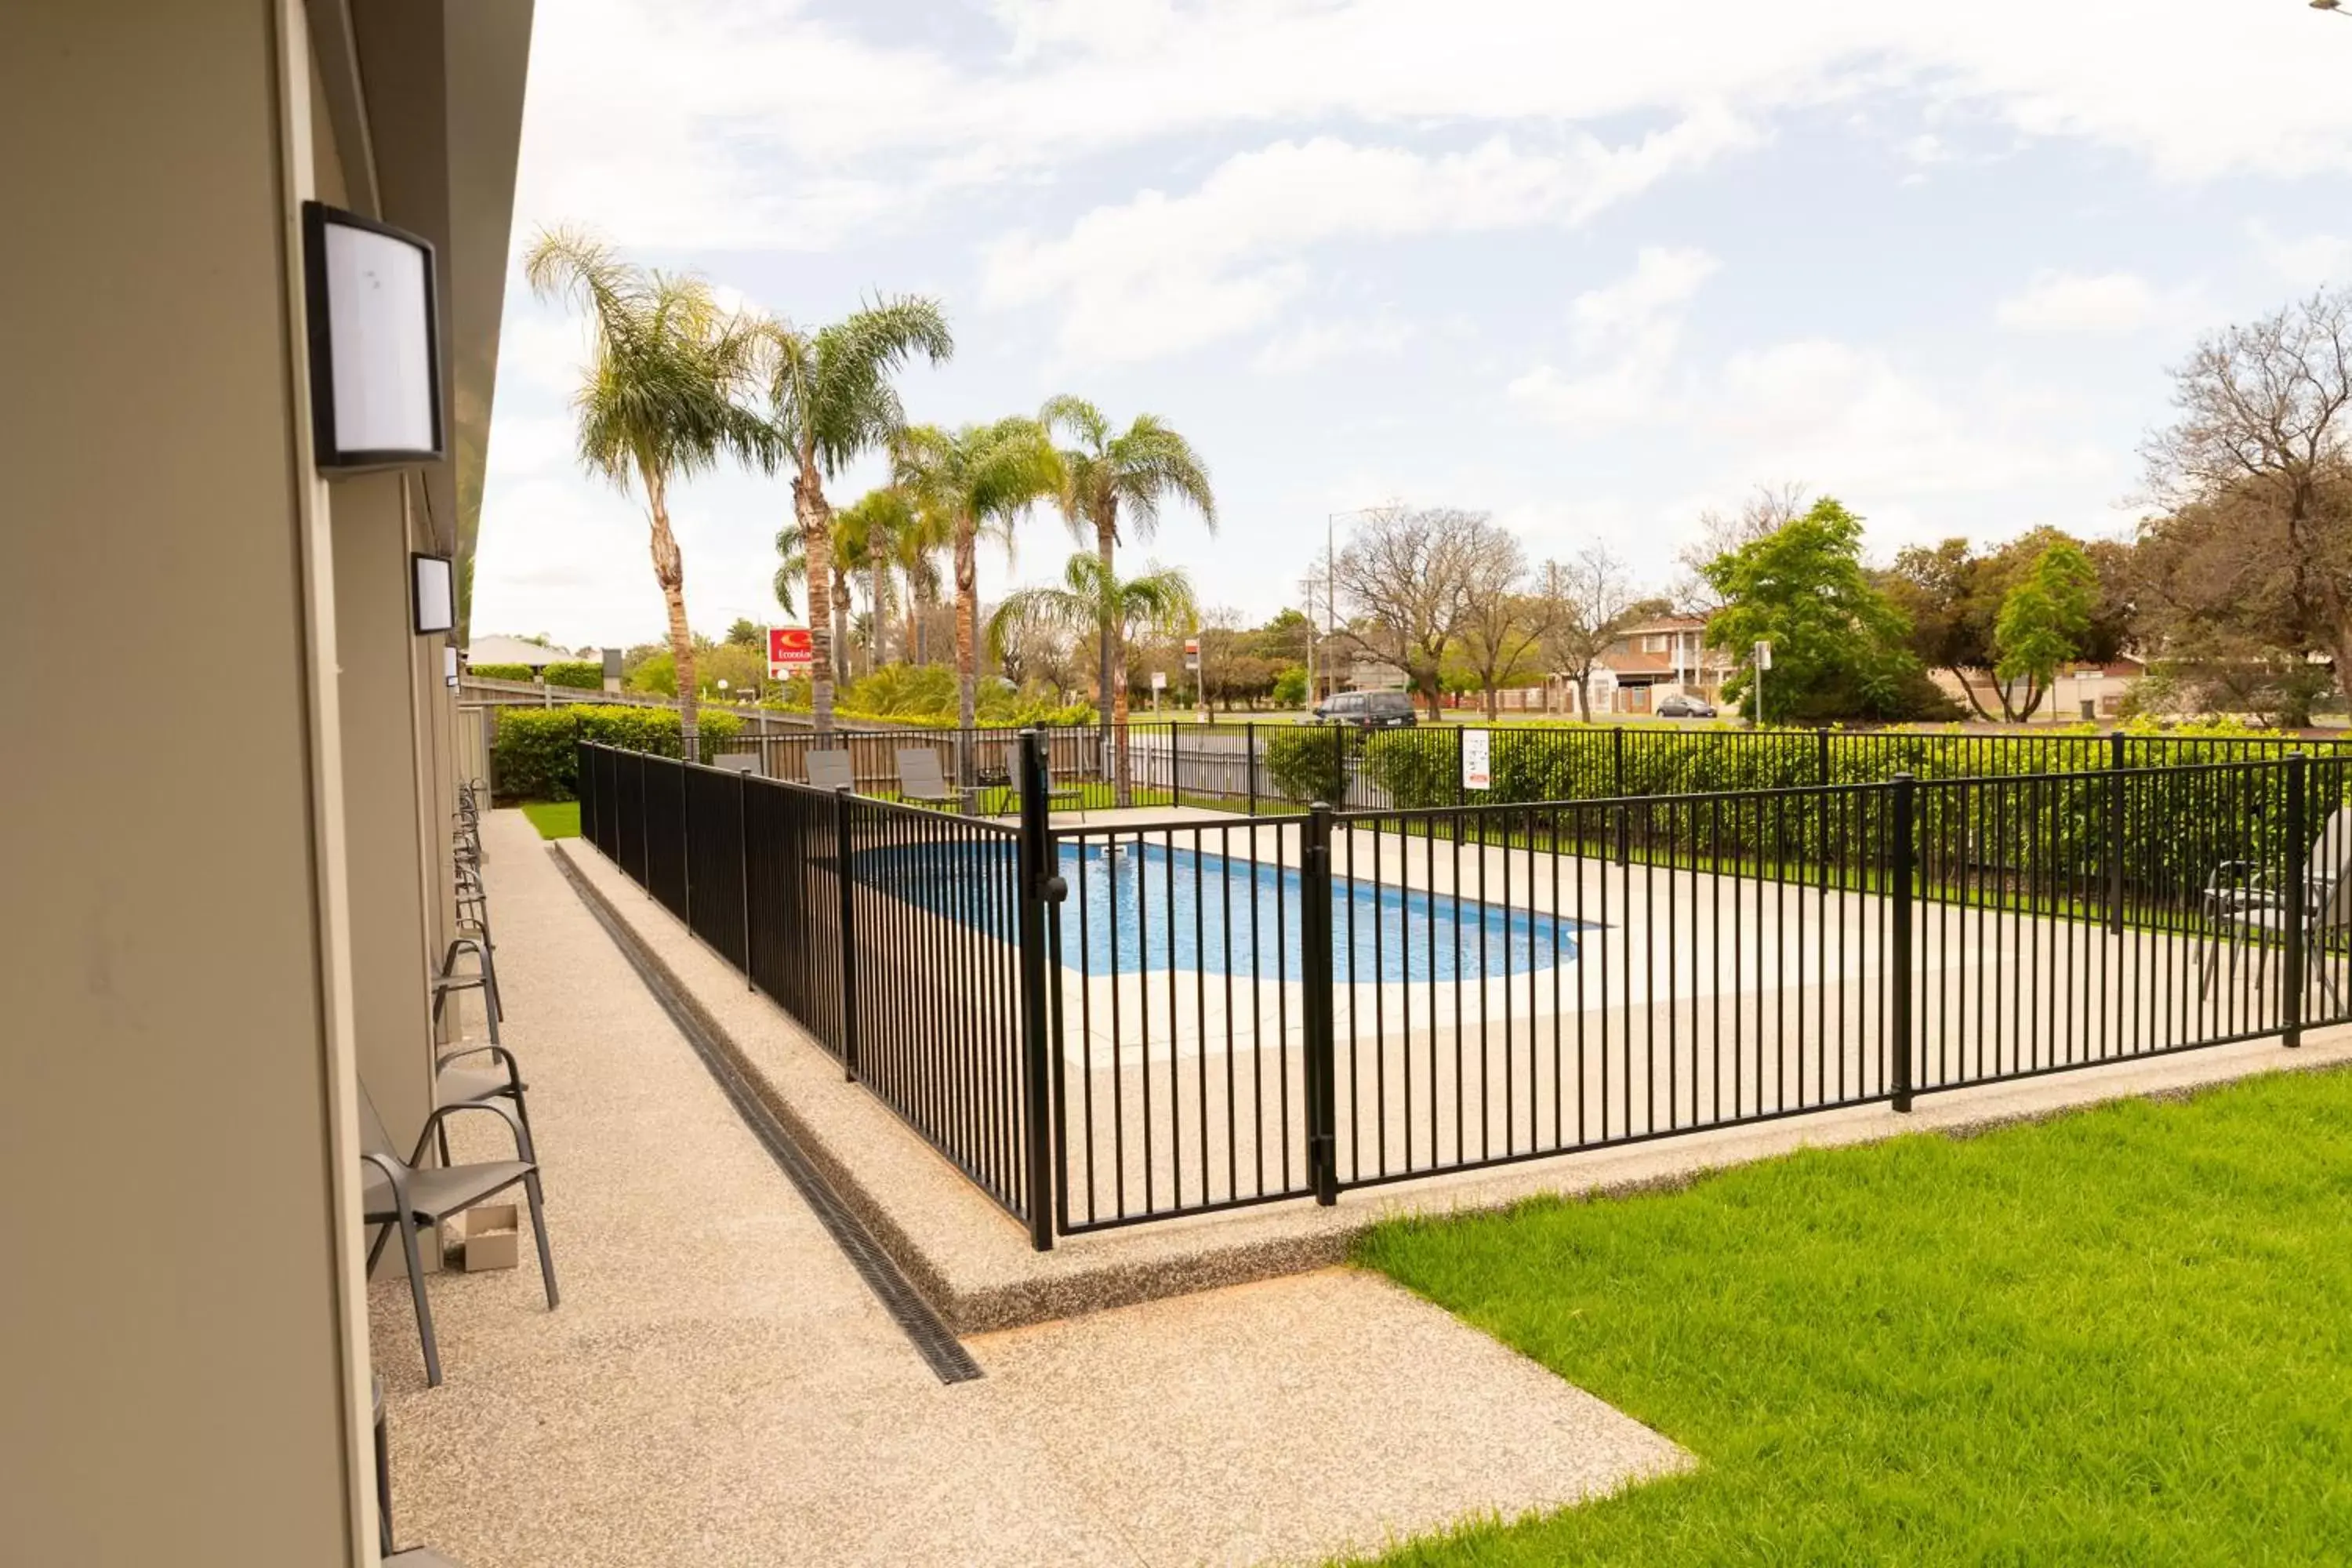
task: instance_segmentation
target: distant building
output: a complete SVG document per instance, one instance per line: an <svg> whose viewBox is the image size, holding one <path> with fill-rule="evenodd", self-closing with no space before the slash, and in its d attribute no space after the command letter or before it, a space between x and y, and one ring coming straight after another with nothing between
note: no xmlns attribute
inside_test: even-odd
<svg viewBox="0 0 2352 1568"><path fill-rule="evenodd" d="M1713 703L1719 702L1724 684L1739 666L1728 651L1705 646L1706 620L1698 616L1664 616L1627 626L1601 656L1591 694L1596 713L1640 714L1654 711L1659 700L1673 695L1689 695ZM1574 685L1568 681L1568 701L1573 709ZM1602 669L1609 675L1606 684L1598 679Z"/></svg>
<svg viewBox="0 0 2352 1568"><path fill-rule="evenodd" d="M523 665L538 671L551 663L570 660L573 656L565 651L526 639L495 635L473 638L467 650L467 666Z"/></svg>

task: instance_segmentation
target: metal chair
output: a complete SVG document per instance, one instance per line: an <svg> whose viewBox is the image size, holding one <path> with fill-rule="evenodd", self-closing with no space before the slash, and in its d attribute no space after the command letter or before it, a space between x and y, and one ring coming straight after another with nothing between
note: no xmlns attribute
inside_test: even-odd
<svg viewBox="0 0 2352 1568"><path fill-rule="evenodd" d="M851 752L846 750L808 751L803 758L806 781L811 786L830 792L856 788Z"/></svg>
<svg viewBox="0 0 2352 1568"><path fill-rule="evenodd" d="M899 748L895 754L902 800L908 803L961 811L963 802L961 793L949 787L942 775L938 752L929 747Z"/></svg>
<svg viewBox="0 0 2352 1568"><path fill-rule="evenodd" d="M2221 942L2207 941L2200 960L2200 1001L2209 996L2226 946L2231 978L2236 976L2242 942L2252 945L2252 978L2257 987L2265 983L2270 948L2283 945L2289 919L2299 904L2307 944L2323 946L2330 934L2352 930L2352 805L2333 812L2310 851L2300 876L2282 888L2255 861L2223 861L2210 873L2201 898L2202 912L2209 925L2221 932ZM2317 977L2324 991L2340 1011L2344 1004L2330 966L2320 965Z"/></svg>
<svg viewBox="0 0 2352 1568"><path fill-rule="evenodd" d="M516 1114L492 1099L441 1106L429 1114L414 1152L405 1159L398 1152L362 1082L359 1090L362 1163L366 1166L362 1194L363 1223L379 1227L367 1257L367 1268L372 1273L394 1230L401 1237L429 1385L438 1386L443 1381L417 1239L419 1224L431 1227L520 1184L525 1188L548 1307L552 1310L560 1300L545 1226L539 1169L531 1158L429 1167L422 1161L446 1118L467 1110L490 1111L507 1121L520 1154L529 1149L528 1136Z"/></svg>

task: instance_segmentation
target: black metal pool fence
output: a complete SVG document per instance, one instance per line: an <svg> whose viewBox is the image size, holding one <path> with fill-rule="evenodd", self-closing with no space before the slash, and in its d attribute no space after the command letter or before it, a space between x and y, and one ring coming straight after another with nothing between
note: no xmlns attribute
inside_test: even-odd
<svg viewBox="0 0 2352 1568"><path fill-rule="evenodd" d="M2143 1058L2352 1020L2347 979L2352 859L2346 752L2313 757L2263 742L2219 742L2238 755L2177 758L2148 740L2095 738L2095 769L2077 737L2033 737L2040 772L1986 750L1989 772L1872 780L1531 799L1278 810L1153 821L1048 821L1049 789L1099 760L1064 733L1012 735L1009 763L1019 818L992 819L589 744L577 752L583 836L798 1022L866 1086L1048 1248L1056 1236L1296 1197L1331 1203L1345 1189L1828 1110ZM1812 739L1763 736L1748 766L1776 768ZM1552 776L1577 780L1591 749L1580 735ZM1601 745L1613 768L1642 736ZM1340 740L1360 759L1389 736Z"/></svg>
<svg viewBox="0 0 2352 1568"><path fill-rule="evenodd" d="M1568 801L1886 782L1901 772L1929 780L2279 760L2295 750L2331 756L2352 741L2126 731L1997 732L1958 730L1746 730L1656 725L1444 725L1374 731L1334 725L1137 721L1127 725L1041 728L1056 784L1088 789L1090 802L1302 811L1318 800L1348 811ZM803 780L810 751L846 752L859 792L893 795L900 790L900 752L929 751L948 782L971 787L1008 777L1024 731L1013 728L805 731L735 735L712 745L711 755L753 756L767 778ZM1484 791L1466 785L1468 753L1483 743L1490 761Z"/></svg>

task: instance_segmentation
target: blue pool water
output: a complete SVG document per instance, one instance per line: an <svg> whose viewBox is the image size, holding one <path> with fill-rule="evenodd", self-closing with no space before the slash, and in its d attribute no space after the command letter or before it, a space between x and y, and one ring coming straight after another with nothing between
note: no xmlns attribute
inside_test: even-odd
<svg viewBox="0 0 2352 1568"><path fill-rule="evenodd" d="M1300 979L1303 882L1297 869L1158 845L1062 845L1062 873L1070 889L1061 908L1061 962L1092 976L1167 971ZM1576 961L1580 922L1465 899L1340 879L1332 918L1335 976L1358 982L1500 978ZM910 847L866 852L858 859L860 880L1010 942L1015 935L1015 912L1008 905L1013 847L1007 842Z"/></svg>

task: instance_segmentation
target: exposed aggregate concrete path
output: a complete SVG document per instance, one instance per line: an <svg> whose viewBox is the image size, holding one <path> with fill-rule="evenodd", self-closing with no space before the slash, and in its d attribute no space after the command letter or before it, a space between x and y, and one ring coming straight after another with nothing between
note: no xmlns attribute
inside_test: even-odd
<svg viewBox="0 0 2352 1568"><path fill-rule="evenodd" d="M399 1544L429 1543L471 1568L643 1568L655 1564L1171 1564L1312 1562L1493 1512L1507 1517L1567 1505L1689 1464L1668 1441L1404 1291L1354 1269L1321 1270L969 1338L985 1378L942 1385L860 1279L515 812L497 812L485 826L509 1042L528 1075L562 1307L546 1310L526 1243L520 1269L430 1280L447 1383L425 1389L404 1281L372 1288L373 1360L386 1379ZM459 1139L458 1159L500 1154L478 1128Z"/></svg>

